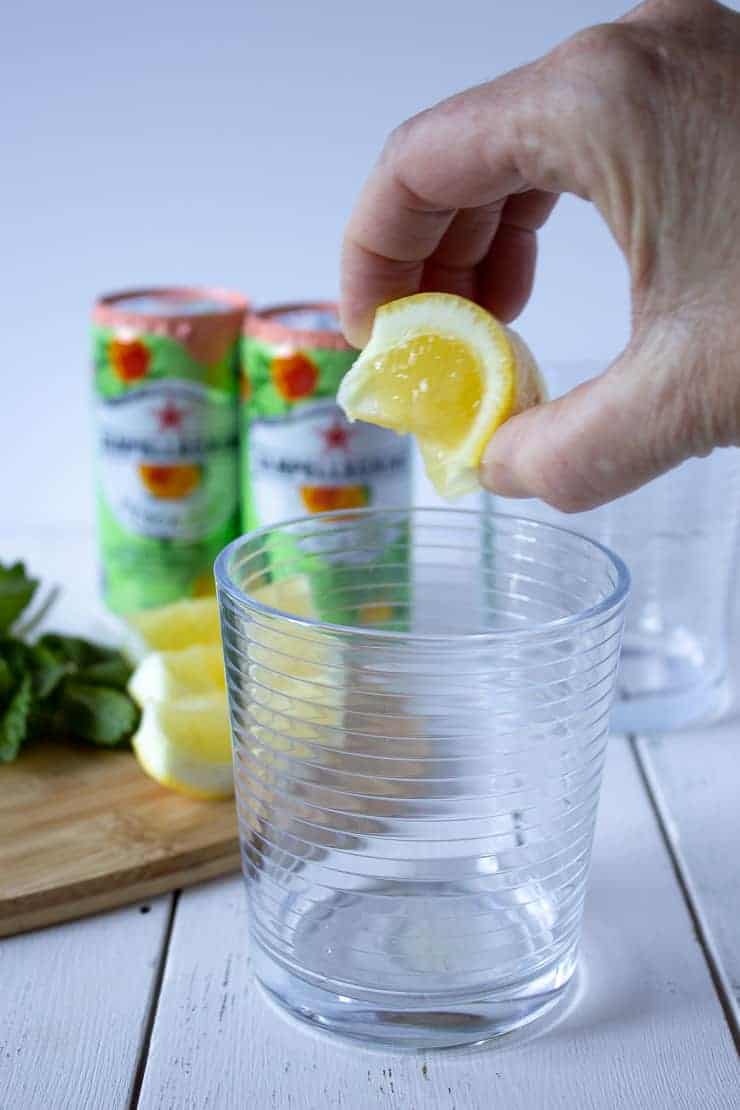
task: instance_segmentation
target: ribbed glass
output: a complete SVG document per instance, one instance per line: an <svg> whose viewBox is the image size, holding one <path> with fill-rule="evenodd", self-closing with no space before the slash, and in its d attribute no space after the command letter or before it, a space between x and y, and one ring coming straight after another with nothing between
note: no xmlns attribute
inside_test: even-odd
<svg viewBox="0 0 740 1110"><path fill-rule="evenodd" d="M527 1022L554 1003L573 972L628 585L627 569L607 549L566 530L514 517L449 510L422 509L328 514L261 530L229 545L216 564L231 712L239 824L257 976L294 1013L352 1035L421 1046L483 1039Z"/></svg>
<svg viewBox="0 0 740 1110"><path fill-rule="evenodd" d="M740 449L728 448L714 451L709 457L689 460L635 492L588 512L568 516L538 502L528 503L524 511L543 521L573 528L616 550L629 567L633 583L626 615L621 664L617 684L617 702L611 719L615 730L629 732L666 731L720 717L728 708L732 694L728 672L731 590L736 586L736 564L740 523ZM493 498L491 504L508 512L504 500Z"/></svg>

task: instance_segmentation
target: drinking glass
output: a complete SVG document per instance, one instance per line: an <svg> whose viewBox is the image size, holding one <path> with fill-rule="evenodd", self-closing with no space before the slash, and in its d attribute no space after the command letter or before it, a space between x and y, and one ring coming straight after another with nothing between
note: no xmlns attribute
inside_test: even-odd
<svg viewBox="0 0 740 1110"><path fill-rule="evenodd" d="M543 1014L560 999L574 969L628 583L628 570L606 547L561 528L511 516L443 509L405 509L328 513L259 530L232 543L218 558L216 570L230 705L239 827L256 976L269 993L296 1016L350 1036L388 1044L426 1047L475 1042L507 1032Z"/></svg>
<svg viewBox="0 0 740 1110"><path fill-rule="evenodd" d="M612 714L612 728L625 733L666 731L722 717L732 700L728 661L732 592L735 585L740 499L740 449L725 447L704 458L690 460L638 490L596 510L566 515L538 501L509 502L493 497L487 504L499 510L517 512L582 532L616 551L630 568L632 588L626 614L622 654L617 683L617 699ZM580 369L557 369L547 374L553 396L561 395L588 375Z"/></svg>

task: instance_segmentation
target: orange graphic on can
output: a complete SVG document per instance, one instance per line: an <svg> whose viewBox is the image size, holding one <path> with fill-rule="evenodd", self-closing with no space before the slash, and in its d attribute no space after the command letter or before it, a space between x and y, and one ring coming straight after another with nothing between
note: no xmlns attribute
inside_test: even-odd
<svg viewBox="0 0 740 1110"><path fill-rule="evenodd" d="M108 347L108 355L112 369L121 382L129 383L137 381L146 376L150 366L151 356L149 349L141 340L135 339L130 340L112 339Z"/></svg>
<svg viewBox="0 0 740 1110"><path fill-rule="evenodd" d="M200 482L201 474L199 466L191 464L161 465L140 463L138 467L139 476L142 483L150 494L154 497L161 500L178 500L187 497L196 489Z"/></svg>
<svg viewBox="0 0 740 1110"><path fill-rule="evenodd" d="M308 512L313 513L360 508L368 505L369 495L368 486L304 486L300 486L300 494L302 502Z"/></svg>
<svg viewBox="0 0 740 1110"><path fill-rule="evenodd" d="M284 400L291 402L310 396L314 393L318 380L319 372L317 367L309 357L301 352L297 352L289 355L274 357L271 364L271 375L276 389Z"/></svg>

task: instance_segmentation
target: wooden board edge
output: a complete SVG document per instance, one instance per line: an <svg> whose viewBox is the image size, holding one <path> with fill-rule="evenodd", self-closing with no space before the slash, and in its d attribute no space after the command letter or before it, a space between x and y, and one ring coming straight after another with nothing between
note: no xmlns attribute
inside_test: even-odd
<svg viewBox="0 0 740 1110"><path fill-rule="evenodd" d="M72 901L28 908L0 921L0 938L5 938L128 905L144 899L167 893L214 878L236 873L241 868L238 847L229 849L225 854L158 875L143 878L127 886L123 886L105 891L97 891L84 895L75 894Z"/></svg>

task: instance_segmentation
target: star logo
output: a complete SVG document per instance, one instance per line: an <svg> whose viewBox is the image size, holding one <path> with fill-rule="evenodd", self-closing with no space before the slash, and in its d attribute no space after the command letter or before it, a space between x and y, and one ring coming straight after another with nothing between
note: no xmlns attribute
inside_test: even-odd
<svg viewBox="0 0 740 1110"><path fill-rule="evenodd" d="M329 426L320 430L319 433L324 442L325 447L329 450L348 450L352 432L348 426L335 419Z"/></svg>
<svg viewBox="0 0 740 1110"><path fill-rule="evenodd" d="M179 429L182 425L185 412L172 401L168 400L163 407L155 411L155 415L157 419L160 431L164 431L174 429Z"/></svg>

